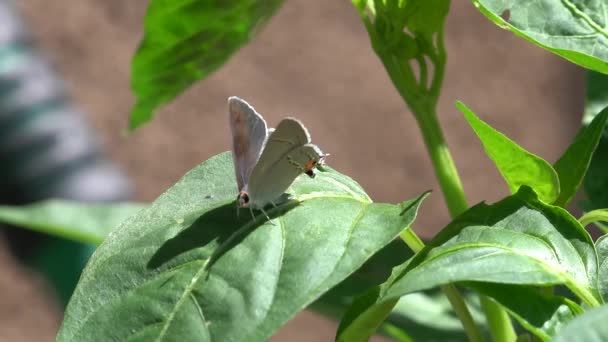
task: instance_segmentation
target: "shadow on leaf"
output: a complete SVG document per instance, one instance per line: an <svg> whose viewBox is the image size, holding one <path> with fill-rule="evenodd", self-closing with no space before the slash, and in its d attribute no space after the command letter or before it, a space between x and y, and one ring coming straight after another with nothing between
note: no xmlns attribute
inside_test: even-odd
<svg viewBox="0 0 608 342"><path fill-rule="evenodd" d="M248 209L240 210L238 217L234 201L206 212L193 222L190 226L186 227L174 237L164 242L152 257L147 265L147 269L157 269L176 257L194 249L201 248L214 244L218 246L212 252L206 268L209 268L227 252L236 246L258 227L265 224L274 224L273 220L299 205L298 201L290 200L274 208L266 211L272 221L269 221L261 211L256 214L254 220L249 214Z"/></svg>

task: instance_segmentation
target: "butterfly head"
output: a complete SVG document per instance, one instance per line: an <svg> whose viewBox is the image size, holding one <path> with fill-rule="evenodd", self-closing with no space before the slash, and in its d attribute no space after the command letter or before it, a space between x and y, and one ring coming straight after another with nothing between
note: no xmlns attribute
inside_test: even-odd
<svg viewBox="0 0 608 342"><path fill-rule="evenodd" d="M249 206L249 202L250 200L248 193L245 191L241 191L237 196L237 207L241 208L245 208Z"/></svg>

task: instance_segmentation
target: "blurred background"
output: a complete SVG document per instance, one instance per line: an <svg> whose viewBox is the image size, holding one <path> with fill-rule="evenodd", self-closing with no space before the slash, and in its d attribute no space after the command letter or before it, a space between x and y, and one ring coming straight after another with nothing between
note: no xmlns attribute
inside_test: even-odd
<svg viewBox="0 0 608 342"><path fill-rule="evenodd" d="M121 192L114 196L150 202L180 178L185 172L213 155L231 149L226 110L226 97L236 94L253 104L272 126L286 115L298 116L310 130L314 142L330 155L328 164L358 181L376 202L397 202L414 197L426 190L433 189L435 193L424 204L414 228L422 237L430 237L448 222L448 215L415 121L391 84L381 64L372 51L364 28L350 1L288 0L257 37L234 56L216 73L193 87L159 112L156 119L126 138L122 134L134 98L129 87L130 60L142 35L142 21L148 0L67 1L19 0L16 6L37 46L62 80L81 117L98 137L96 148L117 165L117 182L129 180L134 190ZM529 150L553 162L565 148L579 127L584 97L584 74L583 70L500 29L486 19L468 1L453 1L447 21L445 42L448 54L447 71L439 109L440 120L461 175L470 204L485 200L492 202L507 194L507 188L453 102L460 99L485 120ZM54 289L40 272L24 265L2 238L0 252L0 341L52 341L61 320L62 307ZM305 311L280 331L272 341L333 341L336 324ZM0 30L7 23L6 18L0 18Z"/></svg>

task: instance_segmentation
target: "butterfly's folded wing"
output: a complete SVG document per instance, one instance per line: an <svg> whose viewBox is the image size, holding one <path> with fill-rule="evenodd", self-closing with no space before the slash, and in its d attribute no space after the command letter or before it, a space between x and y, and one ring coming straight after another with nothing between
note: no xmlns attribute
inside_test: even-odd
<svg viewBox="0 0 608 342"><path fill-rule="evenodd" d="M313 160L317 162L322 158L323 154L319 148L313 144L307 144L293 149L278 159L263 172L258 172L259 168L254 168L253 172L248 185L248 190L251 201L250 206L255 209L259 209L272 202L276 201L289 187L296 178L305 171L306 164ZM262 157L259 161L262 162Z"/></svg>
<svg viewBox="0 0 608 342"><path fill-rule="evenodd" d="M293 150L306 144L310 143L310 136L307 130L299 120L292 118L284 118L269 136L258 162L251 174L259 175L263 174L269 170L272 165L288 153Z"/></svg>
<svg viewBox="0 0 608 342"><path fill-rule="evenodd" d="M234 162L237 181L239 191L243 189L248 182L253 169L260 157L268 136L268 129L265 121L257 111L245 101L235 96L228 98L229 110L229 119L232 136L232 153Z"/></svg>

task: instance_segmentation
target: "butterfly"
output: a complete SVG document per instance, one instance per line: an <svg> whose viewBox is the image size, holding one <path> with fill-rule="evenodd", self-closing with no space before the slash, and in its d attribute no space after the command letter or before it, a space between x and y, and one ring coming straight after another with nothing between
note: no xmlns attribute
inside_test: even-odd
<svg viewBox="0 0 608 342"><path fill-rule="evenodd" d="M271 220L263 208L269 204L276 206L274 202L278 200L300 174L304 173L313 179L315 175L315 168L324 162L326 155L316 145L312 144L308 131L300 121L294 118L284 118L275 129L268 129L266 122L260 114L256 112L254 108L245 101L234 96L228 99L229 119L232 136L232 152L238 189L237 202L237 208L249 208L253 216L253 209L262 211L266 217Z"/></svg>

